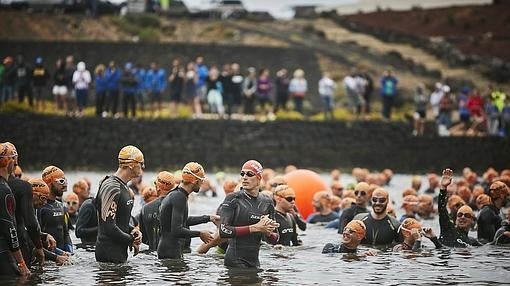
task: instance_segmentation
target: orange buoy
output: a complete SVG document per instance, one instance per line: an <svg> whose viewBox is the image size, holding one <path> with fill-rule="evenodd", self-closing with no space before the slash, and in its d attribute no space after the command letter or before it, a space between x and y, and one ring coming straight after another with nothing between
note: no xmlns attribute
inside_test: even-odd
<svg viewBox="0 0 510 286"><path fill-rule="evenodd" d="M318 174L310 170L303 169L299 169L286 174L285 177L287 183L296 193L296 205L302 217L307 218L310 214L314 212L312 204L312 200L315 193L321 191L328 190L327 184L324 182Z"/></svg>

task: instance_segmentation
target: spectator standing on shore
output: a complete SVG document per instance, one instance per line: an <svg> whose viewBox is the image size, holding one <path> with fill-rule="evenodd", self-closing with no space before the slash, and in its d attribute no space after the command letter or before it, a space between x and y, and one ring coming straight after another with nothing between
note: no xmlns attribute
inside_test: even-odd
<svg viewBox="0 0 510 286"><path fill-rule="evenodd" d="M280 106L283 110L287 110L287 103L289 95L289 88L290 80L288 76L288 73L286 69L282 69L277 72L276 85L276 102L274 111L275 113L279 110Z"/></svg>
<svg viewBox="0 0 510 286"><path fill-rule="evenodd" d="M391 113L395 98L397 95L397 91L398 79L393 75L392 70L386 70L381 78L380 83L381 87L380 91L382 98L383 103L383 107L382 114L384 118L388 120L391 119Z"/></svg>
<svg viewBox="0 0 510 286"><path fill-rule="evenodd" d="M150 70L146 73L146 79L149 96L151 104L151 116L156 116L157 118L160 114L162 109L162 97L167 85L167 79L165 69L159 68L155 62L152 62Z"/></svg>
<svg viewBox="0 0 510 286"><path fill-rule="evenodd" d="M362 110L362 106L365 104L362 95L362 88L360 85L361 81L358 80L355 69L352 69L350 74L344 77L343 82L344 89L352 114L358 114Z"/></svg>
<svg viewBox="0 0 510 286"><path fill-rule="evenodd" d="M195 68L195 64L192 62L188 62L185 75L185 81L184 88L186 96L186 99L193 113L193 118L202 113L200 99L197 92L197 86L198 76Z"/></svg>
<svg viewBox="0 0 510 286"><path fill-rule="evenodd" d="M77 68L73 75L73 80L77 102L78 112L78 116L81 117L83 109L86 107L87 103L88 93L89 89L89 85L91 82L91 77L90 73L86 68L86 64L82 61L78 63Z"/></svg>
<svg viewBox="0 0 510 286"><path fill-rule="evenodd" d="M209 76L207 80L207 102L209 106L209 110L211 113L215 113L219 114L220 118L222 118L224 114L223 97L223 91L224 91L222 83L219 78L219 70L214 66L212 66L209 71Z"/></svg>
<svg viewBox="0 0 510 286"><path fill-rule="evenodd" d="M419 83L416 89L414 97L415 107L415 112L413 116L414 118L414 125L413 136L424 136L424 130L425 124L426 114L428 99L425 93L425 86L423 83Z"/></svg>
<svg viewBox="0 0 510 286"><path fill-rule="evenodd" d="M142 65L138 63L136 66L135 74L138 84L136 90L136 100L139 105L142 112L146 111L145 110L145 104L147 100L147 92L145 86L146 80L145 82L146 71Z"/></svg>
<svg viewBox="0 0 510 286"><path fill-rule="evenodd" d="M324 72L322 77L319 81L318 86L318 91L323 103L323 108L324 116L325 120L334 120L334 94L336 90L336 83L330 78L330 74L328 72Z"/></svg>
<svg viewBox="0 0 510 286"><path fill-rule="evenodd" d="M294 107L297 112L303 113L303 101L308 89L307 82L304 77L305 73L302 69L296 69L294 72L293 77L289 84L289 91L291 95L294 100Z"/></svg>
<svg viewBox="0 0 510 286"><path fill-rule="evenodd" d="M223 105L225 106L226 104L226 112L229 117L232 112L232 79L231 68L230 64L224 64L221 72L219 76L219 81L221 82L223 89L222 95L223 101Z"/></svg>
<svg viewBox="0 0 510 286"><path fill-rule="evenodd" d="M231 71L232 75L231 80L232 104L232 108L231 112L236 113L242 113L242 91L244 78L240 71L240 67L238 63L233 63L231 66ZM229 115L231 114L230 112Z"/></svg>
<svg viewBox="0 0 510 286"><path fill-rule="evenodd" d="M102 63L96 66L94 73L95 73L94 83L95 82L96 109L96 117L106 117L107 113L105 108L107 103L107 79L105 73L105 67Z"/></svg>
<svg viewBox="0 0 510 286"><path fill-rule="evenodd" d="M55 100L57 110L62 110L67 111L67 95L68 91L67 86L65 82L65 64L62 59L59 58L56 63L56 70L54 74L54 85L52 90Z"/></svg>
<svg viewBox="0 0 510 286"><path fill-rule="evenodd" d="M106 71L107 89L107 111L111 112L111 116L117 118L117 113L119 101L120 93L120 87L121 71L117 67L115 61L110 61L109 66Z"/></svg>
<svg viewBox="0 0 510 286"><path fill-rule="evenodd" d="M365 104L365 111L366 113L370 113L371 109L370 108L370 102L373 92L374 87L373 86L373 81L371 77L368 72L365 70L359 74L360 78L362 78L364 82L363 97Z"/></svg>
<svg viewBox="0 0 510 286"><path fill-rule="evenodd" d="M260 108L263 113L267 115L271 112L270 99L270 95L272 88L272 84L271 80L269 76L270 73L268 69L265 68L260 70L258 79L257 80L257 99L260 105Z"/></svg>
<svg viewBox="0 0 510 286"><path fill-rule="evenodd" d="M9 56L3 59L4 70L2 76L2 87L0 97L0 103L6 102L10 100L14 97L14 89L16 80L16 76L14 62L13 58Z"/></svg>
<svg viewBox="0 0 510 286"><path fill-rule="evenodd" d="M183 90L185 74L184 70L180 63L180 59L174 59L172 63L172 67L168 78L170 93L170 116L173 118L178 115L178 104L180 103Z"/></svg>
<svg viewBox="0 0 510 286"><path fill-rule="evenodd" d="M248 70L248 74L245 78L243 84L243 97L244 113L249 115L253 115L255 112L255 94L257 86L256 71L257 70L253 67L249 67Z"/></svg>
<svg viewBox="0 0 510 286"><path fill-rule="evenodd" d="M129 110L131 110L132 119L136 117L136 95L138 83L133 65L131 62L126 62L124 70L121 78L121 82L123 98L122 102L123 104L123 113L125 118L128 118Z"/></svg>
<svg viewBox="0 0 510 286"><path fill-rule="evenodd" d="M437 125L438 123L438 134L441 136L449 136L449 129L451 126L451 115L453 107L453 99L449 85L443 85L442 88L443 92L443 96L441 98L439 102L439 115Z"/></svg>
<svg viewBox="0 0 510 286"><path fill-rule="evenodd" d="M66 112L67 116L72 116L74 115L76 100L76 94L74 89L73 76L76 69L76 67L74 63L74 58L71 54L66 57L65 64L65 84L67 88L66 100L67 102L67 108Z"/></svg>
<svg viewBox="0 0 510 286"><path fill-rule="evenodd" d="M28 97L30 107L33 107L32 79L32 70L30 66L26 63L23 55L18 55L16 65L16 87L18 99L18 103L23 103L25 99L25 96Z"/></svg>
<svg viewBox="0 0 510 286"><path fill-rule="evenodd" d="M207 79L209 76L209 71L208 67L204 63L204 59L201 55L196 58L195 65L195 70L197 75L196 88L198 99L201 102L206 100L207 86Z"/></svg>
<svg viewBox="0 0 510 286"><path fill-rule="evenodd" d="M38 56L35 60L35 64L34 68L32 72L33 86L35 94L35 106L36 110L44 110L45 107L44 94L46 94L47 83L50 74L47 68L44 66L42 57Z"/></svg>

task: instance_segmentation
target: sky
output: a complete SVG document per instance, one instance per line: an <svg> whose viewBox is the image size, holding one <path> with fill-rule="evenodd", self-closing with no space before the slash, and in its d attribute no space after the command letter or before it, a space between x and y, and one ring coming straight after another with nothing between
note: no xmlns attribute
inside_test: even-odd
<svg viewBox="0 0 510 286"><path fill-rule="evenodd" d="M339 8L341 14L356 13L358 10L371 11L375 10L378 5L383 8L388 7L395 9L408 9L419 4L423 8L454 5L479 4L483 4L492 2L492 0L241 0L248 11L269 11L275 18L287 19L292 18L293 14L292 6L309 5L319 5L328 8ZM212 7L212 0L183 0L189 8L206 9Z"/></svg>

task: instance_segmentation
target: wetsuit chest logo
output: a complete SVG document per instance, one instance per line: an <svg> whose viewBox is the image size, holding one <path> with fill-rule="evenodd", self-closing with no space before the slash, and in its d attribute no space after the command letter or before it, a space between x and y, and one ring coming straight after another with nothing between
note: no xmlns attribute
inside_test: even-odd
<svg viewBox="0 0 510 286"><path fill-rule="evenodd" d="M53 217L56 217L64 215L63 214L63 212L61 211L54 211L53 213Z"/></svg>
<svg viewBox="0 0 510 286"><path fill-rule="evenodd" d="M10 216L13 216L15 211L15 200L13 195L12 194L8 194L5 198L5 204L7 212Z"/></svg>
<svg viewBox="0 0 510 286"><path fill-rule="evenodd" d="M281 229L281 234L292 233L295 231L291 228L287 228L282 230Z"/></svg>
<svg viewBox="0 0 510 286"><path fill-rule="evenodd" d="M133 205L134 201L132 200L128 200L126 204L127 206L132 205Z"/></svg>

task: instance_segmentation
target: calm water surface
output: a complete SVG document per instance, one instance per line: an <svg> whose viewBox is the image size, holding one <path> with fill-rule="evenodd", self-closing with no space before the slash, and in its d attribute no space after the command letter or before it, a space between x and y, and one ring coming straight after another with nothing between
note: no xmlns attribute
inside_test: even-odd
<svg viewBox="0 0 510 286"><path fill-rule="evenodd" d="M333 285L357 285L361 284L386 285L481 285L510 284L510 248L487 246L465 249L447 249L435 250L432 243L425 239L426 250L419 254L395 254L386 252L374 257L356 258L340 255L322 255L321 251L324 244L328 242L337 242L341 239L335 230L326 230L319 226L309 225L307 231L299 234L305 245L298 247L290 247L279 251L263 244L260 255L261 268L260 272L250 271L230 271L223 266L223 257L212 250L207 254L199 255L195 253L185 254L184 261L159 260L155 253L142 253L135 257L130 256L126 264L118 265L96 263L93 250L77 249L72 259L73 265L57 267L51 262L46 263L44 273L36 270L26 283L31 284L60 285L87 285L96 284L137 285L186 284L201 285L310 285L314 284ZM194 197L189 203L190 215L213 214L224 197L221 193L218 198ZM388 189L397 207L402 202L397 192L410 185L411 175L396 175ZM93 190L97 190L99 181L105 174L82 172L66 172L70 185L84 175L93 181ZM423 221L423 226L431 226L439 234L438 220ZM214 226L210 223L192 228L214 230ZM148 182L154 178L156 174L147 172L143 179ZM196 249L200 242L199 238L193 238L191 248ZM353 181L350 176L343 175L342 180L345 184ZM0 285L6 285L15 281L0 281ZM73 242L79 242L72 232ZM143 245L142 250L146 250L147 246ZM35 172L27 174L35 176Z"/></svg>

